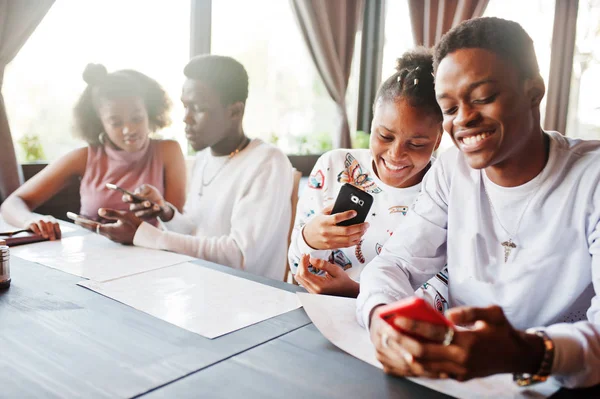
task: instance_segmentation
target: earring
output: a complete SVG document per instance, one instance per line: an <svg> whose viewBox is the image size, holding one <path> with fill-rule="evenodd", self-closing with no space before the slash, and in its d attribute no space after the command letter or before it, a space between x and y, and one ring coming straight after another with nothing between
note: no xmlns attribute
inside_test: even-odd
<svg viewBox="0 0 600 399"><path fill-rule="evenodd" d="M105 143L105 132L101 132L98 137L98 142L99 140L100 144L104 145Z"/></svg>

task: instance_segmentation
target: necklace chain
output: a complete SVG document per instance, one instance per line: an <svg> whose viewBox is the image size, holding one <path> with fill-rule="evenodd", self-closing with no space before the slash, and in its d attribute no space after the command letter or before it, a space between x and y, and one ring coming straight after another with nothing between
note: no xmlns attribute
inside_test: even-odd
<svg viewBox="0 0 600 399"><path fill-rule="evenodd" d="M540 175L538 178L539 179L533 192L529 197L518 219L515 231L512 233L505 228L494 206L486 186L485 181L482 175L483 184L485 193L489 204L492 210L493 214L497 220L500 226L508 236L508 240L500 243L504 247L505 257L505 263L506 263L510 254L512 249L516 248L518 246L514 243L513 239L519 231L521 222L526 212L528 207L540 188L542 180ZM483 171L480 172L483 176Z"/></svg>
<svg viewBox="0 0 600 399"><path fill-rule="evenodd" d="M203 192L203 188L209 186L229 162L232 158L238 154L241 150L245 148L251 139L245 136L239 146L233 151L229 154L228 158L225 162L209 180L208 182L204 182L204 175L206 167L208 162L207 159L204 163L204 166L202 170L201 179L201 185L200 189L199 196L202 196Z"/></svg>

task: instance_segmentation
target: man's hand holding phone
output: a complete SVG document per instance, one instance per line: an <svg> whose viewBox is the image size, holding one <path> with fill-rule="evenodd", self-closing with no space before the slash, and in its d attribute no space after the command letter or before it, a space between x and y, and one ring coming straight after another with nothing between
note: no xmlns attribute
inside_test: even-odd
<svg viewBox="0 0 600 399"><path fill-rule="evenodd" d="M338 223L354 218L358 212L351 210L332 215L333 204L323 209L323 213L312 218L303 228L303 236L306 243L311 247L318 250L325 250L351 247L358 244L369 227L369 223L362 223L350 226L338 226Z"/></svg>
<svg viewBox="0 0 600 399"><path fill-rule="evenodd" d="M425 361L431 355L427 352L436 347L449 347L455 332L453 324L424 300L417 297L411 297L392 304L376 307L371 316L370 334L372 341L376 347L378 360L383 364L385 373L403 376L422 376L432 378L448 378L448 372L438 372ZM465 372L454 367L455 374Z"/></svg>
<svg viewBox="0 0 600 399"><path fill-rule="evenodd" d="M106 237L115 242L128 245L132 245L137 230L142 222L142 220L133 215L131 212L100 208L98 211L98 215L105 219L113 221L114 222L105 224L91 220L71 212L67 212L67 217L74 221L74 223L98 234Z"/></svg>
<svg viewBox="0 0 600 399"><path fill-rule="evenodd" d="M386 373L401 376L414 376L434 378L452 378L460 381L502 373L536 373L540 366L544 351L544 341L535 335L516 330L507 319L499 306L490 306L485 308L467 307L456 307L446 312L446 321L440 323L429 318L432 314L427 310L424 317L414 312L422 305L407 307L405 303L398 302L392 305L397 308L394 317L390 318L389 305L376 307L371 313L370 336L376 350L377 357L384 367ZM469 328L456 328L455 326L469 326Z"/></svg>
<svg viewBox="0 0 600 399"><path fill-rule="evenodd" d="M106 186L110 189L117 190L123 193L122 200L130 205L129 209L133 212L136 217L145 220L159 217L164 221L168 221L172 219L174 214L173 210L166 202L158 189L153 186L148 184L144 184L137 188L133 193L123 189L113 184L107 183Z"/></svg>

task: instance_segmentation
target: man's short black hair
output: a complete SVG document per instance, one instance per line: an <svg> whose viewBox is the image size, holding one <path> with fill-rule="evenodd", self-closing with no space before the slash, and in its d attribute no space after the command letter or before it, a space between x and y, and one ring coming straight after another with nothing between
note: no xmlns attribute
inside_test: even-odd
<svg viewBox="0 0 600 399"><path fill-rule="evenodd" d="M532 40L525 30L516 22L493 17L485 17L465 21L452 29L444 35L436 46L434 52L434 69L436 70L442 60L449 54L461 49L476 48L489 50L515 66L521 78L527 79L536 77L540 75L539 68Z"/></svg>
<svg viewBox="0 0 600 399"><path fill-rule="evenodd" d="M192 58L184 68L184 75L188 78L201 81L215 90L219 95L223 105L229 105L238 102L245 103L248 96L248 75L243 65L231 57L214 55L202 55Z"/></svg>

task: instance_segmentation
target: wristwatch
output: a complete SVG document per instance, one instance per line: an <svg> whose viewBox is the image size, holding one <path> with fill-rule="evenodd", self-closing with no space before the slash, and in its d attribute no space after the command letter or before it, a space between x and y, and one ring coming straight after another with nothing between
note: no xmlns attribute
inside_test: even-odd
<svg viewBox="0 0 600 399"><path fill-rule="evenodd" d="M554 357L555 348L554 343L544 330L529 329L524 332L526 333L535 335L543 339L544 347L544 352L540 368L536 374L520 373L522 374L513 374L513 381L520 386L528 386L537 383L546 381L551 373Z"/></svg>

